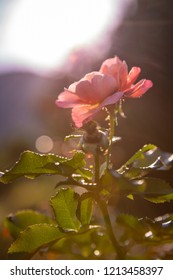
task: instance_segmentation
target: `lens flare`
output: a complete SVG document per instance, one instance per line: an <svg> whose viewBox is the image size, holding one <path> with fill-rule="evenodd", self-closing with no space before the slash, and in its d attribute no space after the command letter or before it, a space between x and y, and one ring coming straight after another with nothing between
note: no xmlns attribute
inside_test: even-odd
<svg viewBox="0 0 173 280"><path fill-rule="evenodd" d="M62 64L70 53L77 48L94 44L99 40L105 40L104 36L108 33L109 27L113 24L118 24L122 19L122 15L128 2L133 0L60 0L19 0L11 3L6 11L2 24L1 32L0 36L1 40L0 53L0 59L1 65L5 63L26 66L40 71L56 69L55 68Z"/></svg>

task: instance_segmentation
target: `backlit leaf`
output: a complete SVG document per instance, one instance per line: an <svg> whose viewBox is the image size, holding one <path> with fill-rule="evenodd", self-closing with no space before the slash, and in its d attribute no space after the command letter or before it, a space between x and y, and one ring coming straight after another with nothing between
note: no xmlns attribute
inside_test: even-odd
<svg viewBox="0 0 173 280"><path fill-rule="evenodd" d="M81 228L81 224L76 215L78 204L79 195L77 193L76 194L72 188L68 188L66 189L60 189L55 196L51 198L51 205L53 208L55 214L56 220L59 226L60 227L64 230L69 231L77 231Z"/></svg>
<svg viewBox="0 0 173 280"><path fill-rule="evenodd" d="M23 231L21 233L17 239L13 242L8 251L10 253L24 252L28 253L32 253L39 249L39 248L43 246L47 246L49 244L66 236L66 233L62 232L58 227L54 225L44 224L35 224L37 225L32 225Z"/></svg>
<svg viewBox="0 0 173 280"><path fill-rule="evenodd" d="M44 223L51 224L55 224L55 221L44 215L38 212L30 210L25 210L21 211L18 211L17 213L9 215L5 220L4 225L5 223L5 226L9 231L13 238L17 238L18 234L19 236L20 231L26 229L28 226L36 224Z"/></svg>
<svg viewBox="0 0 173 280"><path fill-rule="evenodd" d="M161 179L155 178L145 178L143 183L144 188L143 194L145 199L155 203L163 203L167 201L168 202L171 200L173 200L173 189L170 185L170 184Z"/></svg>
<svg viewBox="0 0 173 280"><path fill-rule="evenodd" d="M76 152L74 156L72 158L68 158L59 156L52 154L43 154L35 153L30 151L26 151L21 154L19 159L13 167L9 170L5 171L5 172L0 178L0 182L4 183L8 183L14 180L15 179L22 177L33 179L38 176L43 175L54 175L58 174L67 177L77 170L84 167L85 165L84 157L84 153L80 152Z"/></svg>
<svg viewBox="0 0 173 280"><path fill-rule="evenodd" d="M79 210L80 220L83 226L89 224L92 216L93 204L93 199L90 197L85 197L85 194L81 196L80 201L80 208Z"/></svg>
<svg viewBox="0 0 173 280"><path fill-rule="evenodd" d="M173 161L173 154L161 151L159 148L154 145L150 144L146 145L145 145L121 167L118 171L121 174L130 179L140 178L146 175L149 171L153 169L160 170L166 170L170 169Z"/></svg>

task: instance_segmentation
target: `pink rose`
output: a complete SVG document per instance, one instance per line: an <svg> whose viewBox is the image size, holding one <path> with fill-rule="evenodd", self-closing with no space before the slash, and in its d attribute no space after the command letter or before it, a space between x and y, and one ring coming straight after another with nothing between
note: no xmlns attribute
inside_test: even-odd
<svg viewBox="0 0 173 280"><path fill-rule="evenodd" d="M80 80L70 85L68 89L65 88L64 92L61 93L56 101L56 105L63 108L72 108L72 118L77 128L82 127L84 123L90 120L104 107L108 106L108 105L117 103L121 99L127 97L137 98L144 94L152 85L152 81L144 79L140 81L134 85L134 83L138 77L140 73L140 67L133 67L128 74L127 65L125 61L122 62L118 57L113 58L105 60L102 65L99 72L93 72L86 75Z"/></svg>

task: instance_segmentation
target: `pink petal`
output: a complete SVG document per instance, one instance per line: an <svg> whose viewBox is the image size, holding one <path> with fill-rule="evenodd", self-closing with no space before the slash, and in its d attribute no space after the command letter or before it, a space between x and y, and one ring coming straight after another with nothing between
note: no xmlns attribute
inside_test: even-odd
<svg viewBox="0 0 173 280"><path fill-rule="evenodd" d="M125 92L117 92L112 95L108 97L100 104L101 108L104 107L106 107L108 105L115 104L123 97L124 93Z"/></svg>
<svg viewBox="0 0 173 280"><path fill-rule="evenodd" d="M82 103L82 101L77 95L72 93L66 89L65 91L60 94L59 94L58 98L55 102L56 105L63 108L72 108L72 107Z"/></svg>
<svg viewBox="0 0 173 280"><path fill-rule="evenodd" d="M79 81L74 83L70 85L68 89L73 92L82 100L83 100L84 103L89 103L89 105L92 99L92 93L91 84L88 80L83 78L84 79L79 80Z"/></svg>
<svg viewBox="0 0 173 280"><path fill-rule="evenodd" d="M95 115L104 107L111 104L115 104L117 102L122 98L124 93L122 92L119 92L115 93L111 96L107 97L101 104L89 105L81 105L77 106L72 109L72 118L75 124L78 128L82 127L84 122L88 121L94 118Z"/></svg>
<svg viewBox="0 0 173 280"><path fill-rule="evenodd" d="M100 74L99 75L95 75L92 80L92 85L94 95L95 93L95 98L96 96L98 102L100 103L106 98L114 93L117 89L117 85L116 78L115 80L112 76Z"/></svg>
<svg viewBox="0 0 173 280"><path fill-rule="evenodd" d="M73 92L79 96L82 101L83 99L83 103L88 104L93 104L100 103L100 102L102 99L102 95L100 92L101 88L102 89L104 81L102 81L102 77L103 75L98 72L93 72L86 74L82 79L75 83L71 85L70 84L69 90ZM112 87L115 89L115 80L114 83ZM109 88L112 84L112 80L111 83L109 78L110 85Z"/></svg>
<svg viewBox="0 0 173 280"><path fill-rule="evenodd" d="M129 87L130 86L135 82L139 75L141 71L141 68L137 67L132 67L132 68L129 73L127 77L127 82L126 87Z"/></svg>
<svg viewBox="0 0 173 280"><path fill-rule="evenodd" d="M128 69L127 65L125 61L123 61L122 66L119 71L119 89L123 89L127 82Z"/></svg>
<svg viewBox="0 0 173 280"><path fill-rule="evenodd" d="M131 87L130 92L129 90L126 94L125 93L126 97L135 98L141 97L147 90L153 86L153 85L152 81L144 79L141 80L135 85Z"/></svg>
<svg viewBox="0 0 173 280"><path fill-rule="evenodd" d="M79 82L75 82L71 84L68 88L69 91L73 93L76 93L76 84Z"/></svg>
<svg viewBox="0 0 173 280"><path fill-rule="evenodd" d="M100 108L99 104L95 105L81 105L77 106L72 109L72 118L74 122L76 127L79 128L83 126L84 121L87 121L93 118L94 115L100 110L99 106Z"/></svg>
<svg viewBox="0 0 173 280"><path fill-rule="evenodd" d="M91 82L95 75L100 74L98 71L92 71L94 72L87 73L82 80L87 80Z"/></svg>
<svg viewBox="0 0 173 280"><path fill-rule="evenodd" d="M121 67L123 62L116 56L114 58L110 58L105 60L102 64L100 68L99 72L103 73L103 74L116 75L116 74L119 70Z"/></svg>
<svg viewBox="0 0 173 280"><path fill-rule="evenodd" d="M117 81L118 87L119 89L123 88L126 84L127 79L128 71L127 65L125 61L121 61L118 57L113 57L115 58L108 59L103 62L101 66L100 71L101 73L113 76Z"/></svg>
<svg viewBox="0 0 173 280"><path fill-rule="evenodd" d="M117 84L115 79L111 76L102 74L98 72L93 72L88 74L82 79L78 82L76 82L70 85L68 89L65 89L65 91L59 95L57 100L56 101L56 105L60 107L66 108L70 108L74 107L78 105L91 105L100 104L103 100L109 96L111 96L117 89Z"/></svg>
<svg viewBox="0 0 173 280"><path fill-rule="evenodd" d="M116 81L113 77L108 75L104 75L99 72L93 72L83 76L85 77L78 82L73 84L69 87L69 91L73 90L85 104L92 104L101 103L103 99L104 99L108 96L113 94L112 93L116 91L117 87L117 85Z"/></svg>

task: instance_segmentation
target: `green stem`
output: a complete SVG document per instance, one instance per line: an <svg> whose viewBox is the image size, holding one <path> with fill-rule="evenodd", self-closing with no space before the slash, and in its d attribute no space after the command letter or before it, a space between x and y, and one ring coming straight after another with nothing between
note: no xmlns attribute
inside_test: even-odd
<svg viewBox="0 0 173 280"><path fill-rule="evenodd" d="M101 210L104 220L107 232L110 239L115 250L117 255L117 259L125 259L125 255L121 247L115 237L111 222L111 221L108 210L107 205L104 199L101 198L99 194L100 188L99 184L100 174L100 164L99 153L99 149L98 147L94 156L95 166L95 176L94 181L96 185L96 188L94 192L92 192L92 196L95 197L96 200ZM109 132L109 144L107 158L107 168L111 168L111 160L112 140L114 136L115 118L115 111L109 111L109 119L110 123Z"/></svg>
<svg viewBox="0 0 173 280"><path fill-rule="evenodd" d="M100 166L99 153L99 149L100 148L96 149L96 152L94 157L95 165L95 176L94 180L96 184L99 182L100 174Z"/></svg>
<svg viewBox="0 0 173 280"><path fill-rule="evenodd" d="M115 115L110 113L110 137L109 135L110 139L110 146L112 146L112 141L114 136L115 130Z"/></svg>
<svg viewBox="0 0 173 280"><path fill-rule="evenodd" d="M111 222L110 217L109 215L107 206L105 201L101 199L98 199L97 201L102 212L106 227L108 235L109 235L110 239L115 250L117 254L117 259L125 259L125 255L121 247L116 239L113 231Z"/></svg>
<svg viewBox="0 0 173 280"><path fill-rule="evenodd" d="M110 168L111 166L111 161L112 145L112 140L114 136L115 122L115 118L114 113L110 112L109 113L109 144L107 156L107 168Z"/></svg>

